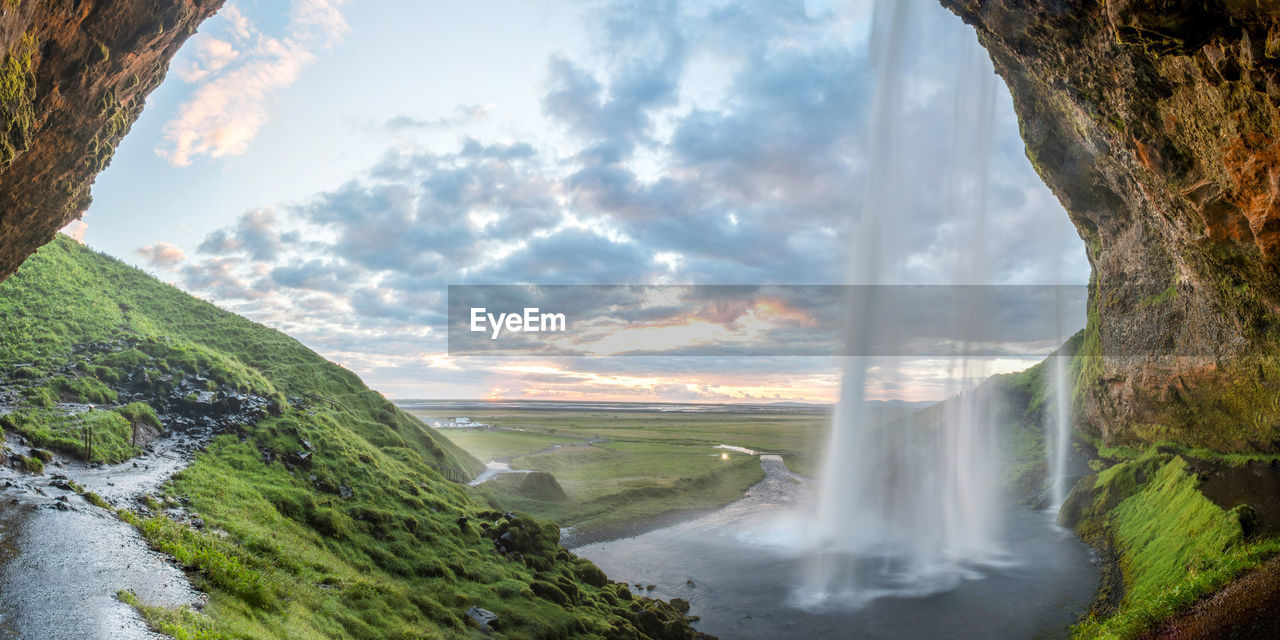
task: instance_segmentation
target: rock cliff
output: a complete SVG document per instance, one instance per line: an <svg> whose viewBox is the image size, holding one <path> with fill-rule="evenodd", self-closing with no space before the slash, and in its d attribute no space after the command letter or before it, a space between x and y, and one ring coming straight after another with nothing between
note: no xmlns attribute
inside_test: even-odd
<svg viewBox="0 0 1280 640"><path fill-rule="evenodd" d="M117 144L141 112L146 96L163 80L170 60L200 22L218 10L224 0L0 0L0 199L0 280L12 274L27 256L51 240L58 229L83 213L88 205L90 184L111 159Z"/></svg>
<svg viewBox="0 0 1280 640"><path fill-rule="evenodd" d="M1085 429L1113 444L1167 439L1226 450L1275 450L1280 447L1280 373L1276 361L1276 313L1280 298L1280 58L1280 1L1237 0L1215 3L1186 0L940 0L973 27L1011 90L1029 159L1066 208L1085 243L1093 269L1088 328L1079 369L1077 400Z"/></svg>

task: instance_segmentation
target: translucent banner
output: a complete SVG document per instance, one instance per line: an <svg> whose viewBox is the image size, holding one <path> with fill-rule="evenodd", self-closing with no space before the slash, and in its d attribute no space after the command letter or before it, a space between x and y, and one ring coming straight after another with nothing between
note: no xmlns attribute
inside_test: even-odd
<svg viewBox="0 0 1280 640"><path fill-rule="evenodd" d="M448 347L450 355L627 356L938 356L1044 356L1084 326L1087 297L1086 286L688 285L451 285L448 289Z"/></svg>

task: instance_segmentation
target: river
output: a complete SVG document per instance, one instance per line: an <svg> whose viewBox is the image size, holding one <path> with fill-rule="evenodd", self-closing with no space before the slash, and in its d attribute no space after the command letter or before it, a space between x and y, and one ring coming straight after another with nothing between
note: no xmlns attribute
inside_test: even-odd
<svg viewBox="0 0 1280 640"><path fill-rule="evenodd" d="M795 550L805 533L805 516L812 490L807 481L789 472L777 456L761 456L766 477L739 500L712 514L629 538L579 547L573 551L595 562L611 577L643 589L644 594L664 599L680 597L692 603L690 614L700 616L696 629L727 639L842 638L944 639L1065 637L1068 624L1074 623L1086 609L1099 580L1094 553L1070 533L1052 524L1049 514L1014 508L1005 515L1004 539L1008 561L976 567L956 585L943 585L929 594L879 596L857 606L810 609L795 605L805 559Z"/></svg>

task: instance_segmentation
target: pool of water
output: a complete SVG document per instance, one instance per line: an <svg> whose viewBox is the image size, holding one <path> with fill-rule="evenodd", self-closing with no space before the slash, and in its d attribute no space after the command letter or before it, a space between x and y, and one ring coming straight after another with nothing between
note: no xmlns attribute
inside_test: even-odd
<svg viewBox="0 0 1280 640"><path fill-rule="evenodd" d="M787 472L780 459L764 456L767 477L740 500L712 514L630 538L584 546L574 552L595 562L613 579L628 582L645 594L665 599L680 597L692 603L690 614L701 617L694 627L724 639L831 638L1065 638L1067 629L1085 610L1099 580L1093 552L1068 532L1052 524L1051 514L1015 509L1005 514L1004 551L1001 561L970 565L954 579L939 581L934 587L897 591L888 590L819 607L805 606L805 569L813 560L802 552L809 488L804 480Z"/></svg>

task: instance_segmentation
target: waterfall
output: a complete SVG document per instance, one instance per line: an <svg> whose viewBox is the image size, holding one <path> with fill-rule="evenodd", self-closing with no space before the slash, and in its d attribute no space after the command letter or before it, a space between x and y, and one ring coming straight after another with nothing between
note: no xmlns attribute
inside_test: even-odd
<svg viewBox="0 0 1280 640"><path fill-rule="evenodd" d="M974 566L1000 557L999 446L989 397L967 391L988 375L983 360L961 354L947 362L951 399L919 414L886 424L874 422L867 413L868 386L902 371L907 362L897 356L846 356L839 402L834 414L811 534L807 577L796 599L801 606L855 605L882 594L924 594L950 587L973 572ZM853 232L847 281L852 284L902 285L895 273L908 234L918 230L923 213L913 194L928 186L904 177L904 168L923 164L902 145L908 90L904 70L904 53L920 47L908 47L909 19L917 0L878 0L873 19L870 60L877 75L871 121L870 158L862 212ZM987 175L994 107L995 77L988 59L971 34L955 78L955 116L941 184L950 218L970 231L952 251L951 282L929 284L984 284L987 260L984 248ZM850 353L865 354L864 346L894 344L897 321L882 315L873 292L850 303L846 336ZM957 296L963 306L950 316L981 324L989 309L975 296ZM973 335L958 327L954 335Z"/></svg>
<svg viewBox="0 0 1280 640"><path fill-rule="evenodd" d="M1051 449L1049 459L1051 509L1056 512L1063 503L1070 488L1068 469L1071 440L1071 397L1068 391L1067 368L1068 356L1053 355L1052 400L1054 434L1048 439Z"/></svg>
<svg viewBox="0 0 1280 640"><path fill-rule="evenodd" d="M1049 401L1049 410L1046 414L1045 429L1046 456L1048 468L1049 509L1055 514L1064 502L1071 487L1068 472L1072 442L1072 404L1073 396L1068 378L1069 357L1059 352L1052 355L1052 376L1047 382L1046 394ZM1053 255L1058 257L1054 261L1054 280L1059 286L1054 287L1054 311L1056 343L1062 346L1067 338L1064 331L1066 306L1061 285L1063 277L1062 251L1065 239L1063 229L1055 226L1052 245Z"/></svg>
<svg viewBox="0 0 1280 640"><path fill-rule="evenodd" d="M1071 487L1068 470L1072 440L1072 418L1071 409L1072 395L1070 391L1067 368L1070 356L1063 355L1059 352L1050 357L1053 362L1052 379L1048 382L1052 385L1049 395L1052 419L1048 422L1053 428L1052 433L1046 433L1048 468L1048 479L1050 494L1050 508L1055 514L1064 502ZM1057 319L1057 344L1062 344L1065 339L1062 328L1063 322L1063 301L1060 287L1055 287L1055 315Z"/></svg>

